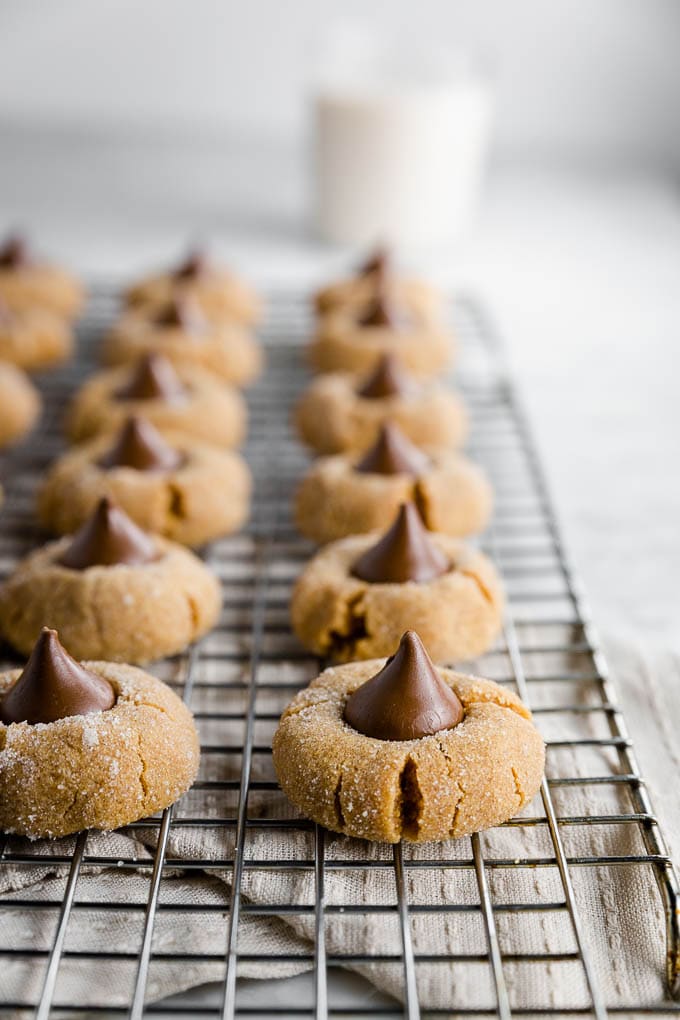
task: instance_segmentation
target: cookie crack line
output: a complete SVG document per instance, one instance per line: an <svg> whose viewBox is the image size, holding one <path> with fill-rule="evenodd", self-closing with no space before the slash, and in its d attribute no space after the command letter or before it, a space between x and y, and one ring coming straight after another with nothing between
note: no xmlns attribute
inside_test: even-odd
<svg viewBox="0 0 680 1020"><path fill-rule="evenodd" d="M401 836L411 840L416 840L419 832L424 800L417 776L417 765L414 759L409 754L402 767L399 778L399 789L400 793L399 806L399 830Z"/></svg>
<svg viewBox="0 0 680 1020"><path fill-rule="evenodd" d="M168 506L167 511L168 516L171 520L182 521L186 518L186 509L184 499L184 495L180 487L170 480L167 485Z"/></svg>
<svg viewBox="0 0 680 1020"><path fill-rule="evenodd" d="M514 766L511 766L511 771L513 778L515 789L519 799L519 807L523 806L526 800L526 796L523 790L517 770Z"/></svg>
<svg viewBox="0 0 680 1020"><path fill-rule="evenodd" d="M359 642L371 637L366 624L366 614L360 610L364 595L362 591L348 598L345 606L347 617L347 622L344 630L329 630L326 645L325 654L333 657L346 651L348 655L354 656Z"/></svg>
<svg viewBox="0 0 680 1020"><path fill-rule="evenodd" d="M145 759L142 753L142 733L138 731L137 738L137 753L140 764L139 782L142 793L142 801L145 803L148 797L148 785L146 781L146 764Z"/></svg>
<svg viewBox="0 0 680 1020"><path fill-rule="evenodd" d="M451 776L451 759L442 742L438 740L438 747L446 763L450 781L454 784L458 791L459 795L454 808L454 811L449 828L449 836L455 839L457 823L460 811L462 807L466 791L459 781Z"/></svg>
<svg viewBox="0 0 680 1020"><path fill-rule="evenodd" d="M345 820L341 802L341 798L343 779L342 765L340 771L334 792L334 807L337 823L341 832L345 827Z"/></svg>
<svg viewBox="0 0 680 1020"><path fill-rule="evenodd" d="M494 605L494 599L489 589L475 572L468 569L459 568L461 574L470 579L475 583L481 595L490 605Z"/></svg>

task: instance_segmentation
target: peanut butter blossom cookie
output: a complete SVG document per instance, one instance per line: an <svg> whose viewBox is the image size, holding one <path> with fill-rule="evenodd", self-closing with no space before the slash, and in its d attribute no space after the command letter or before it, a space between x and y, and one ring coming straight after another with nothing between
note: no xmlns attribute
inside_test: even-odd
<svg viewBox="0 0 680 1020"><path fill-rule="evenodd" d="M61 645L55 630L42 629L24 669L0 674L0 829L34 838L63 836L89 827L107 830L123 826L169 806L191 786L198 771L199 753L198 738L190 711L165 684L139 669L124 664L101 661L77 662Z"/></svg>
<svg viewBox="0 0 680 1020"><path fill-rule="evenodd" d="M200 546L218 537L238 530L248 517L252 477L245 461L237 454L177 433L161 434L146 418L134 417L127 420L118 433L104 435L78 445L65 453L50 469L38 498L38 515L45 526L60 534L72 532L86 520L102 496L108 495L142 528L190 546Z"/></svg>
<svg viewBox="0 0 680 1020"><path fill-rule="evenodd" d="M309 355L312 366L322 372L348 371L353 372L369 372L386 352L397 354L408 369L419 376L428 377L441 372L450 362L453 351L453 339L440 317L419 307L409 306L403 301L389 279L382 274L377 277L373 294L363 306L342 306L330 310L319 319L315 336L309 348Z"/></svg>
<svg viewBox="0 0 680 1020"><path fill-rule="evenodd" d="M35 306L12 309L0 296L0 359L10 362L28 371L36 371L51 367L65 360L73 353L73 338L70 326L60 315L47 309Z"/></svg>
<svg viewBox="0 0 680 1020"><path fill-rule="evenodd" d="M483 530L489 519L492 503L491 487L482 470L461 455L442 447L432 447L425 451L418 449L395 423L387 422L382 425L376 443L360 457L354 454L321 458L313 464L297 490L295 502L295 520L301 532L314 541L323 543L354 534L359 534L387 527L403 502L416 502L427 528L460 537Z"/></svg>
<svg viewBox="0 0 680 1020"><path fill-rule="evenodd" d="M66 431L70 441L79 442L99 434L116 430L131 416L139 415L144 417L159 429L180 432L207 442L228 447L238 446L245 436L247 421L246 405L240 393L206 370L189 364L174 367L163 354L153 353L141 357L137 363L100 372L88 379L74 397L67 413Z"/></svg>
<svg viewBox="0 0 680 1020"><path fill-rule="evenodd" d="M304 645L317 654L343 662L389 654L409 625L418 630L434 658L441 663L465 660L481 654L490 647L500 631L504 601L500 581L492 564L483 554L450 536L427 532L413 503L402 505L392 526L382 535L374 533L341 539L324 546L303 570L294 588L291 601L291 620L294 631Z"/></svg>
<svg viewBox="0 0 680 1020"><path fill-rule="evenodd" d="M161 352L175 365L195 365L212 371L227 382L239 386L250 384L261 372L263 361L261 348L251 333L240 324L228 321L221 317L204 313L194 297L178 293L171 296L166 304L158 307L135 307L123 313L104 341L103 360L110 365L126 364L137 361L142 354Z"/></svg>
<svg viewBox="0 0 680 1020"><path fill-rule="evenodd" d="M407 630L390 659L355 662L328 669L295 697L283 714L273 741L273 759L282 790L302 813L330 830L360 838L390 842L444 840L469 834L505 822L530 802L540 788L544 767L544 745L527 709L513 693L490 681L435 667L417 633Z"/></svg>
<svg viewBox="0 0 680 1020"><path fill-rule="evenodd" d="M328 285L318 291L314 299L316 310L321 315L340 308L365 309L387 283L398 300L407 308L436 316L441 314L443 302L441 294L426 281L397 274L390 251L385 248L378 248L360 265L353 276Z"/></svg>
<svg viewBox="0 0 680 1020"><path fill-rule="evenodd" d="M314 380L298 402L294 412L294 421L301 439L318 453L329 454L353 450L364 450L377 439L382 425L387 421L394 423L415 445L458 447L464 442L467 432L467 414L459 397L438 382L417 380L406 372L393 354L385 354L367 377L341 373L329 373Z"/></svg>
<svg viewBox="0 0 680 1020"><path fill-rule="evenodd" d="M146 534L119 508L104 497L84 525L75 534L42 547L21 561L0 590L0 629L9 643L22 653L28 653L44 624L56 628L76 657L145 662L179 652L216 623L222 605L218 580L192 552L166 539Z"/></svg>
<svg viewBox="0 0 680 1020"><path fill-rule="evenodd" d="M23 438L35 425L40 415L42 403L37 390L22 370L11 364L0 361L0 448L11 444Z"/></svg>
<svg viewBox="0 0 680 1020"><path fill-rule="evenodd" d="M37 307L47 309L66 319L77 317L84 303L84 291L79 281L63 270L39 260L33 256L23 238L10 236L0 248L0 298L13 310L19 311Z"/></svg>
<svg viewBox="0 0 680 1020"><path fill-rule="evenodd" d="M261 304L256 294L247 284L232 273L212 262L203 251L193 251L174 269L146 277L131 287L125 296L129 306L164 307L175 294L190 295L208 315L229 319L248 325L256 323L262 316Z"/></svg>

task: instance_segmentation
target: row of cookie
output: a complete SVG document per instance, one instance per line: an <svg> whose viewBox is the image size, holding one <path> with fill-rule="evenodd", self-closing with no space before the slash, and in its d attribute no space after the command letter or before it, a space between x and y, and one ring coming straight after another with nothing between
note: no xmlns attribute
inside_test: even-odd
<svg viewBox="0 0 680 1020"><path fill-rule="evenodd" d="M273 741L274 762L282 789L302 813L334 831L371 840L439 840L463 835L506 821L534 797L543 775L544 746L529 713L517 697L491 681L465 676L434 664L470 658L487 650L501 629L503 589L491 561L459 539L484 529L491 513L492 488L481 470L457 452L466 431L465 411L458 397L429 376L444 365L449 347L436 293L423 282L395 278L382 252L362 266L357 278L327 287L315 299L320 318L309 353L314 367L329 371L314 382L296 407L295 419L300 437L322 456L312 466L296 492L295 517L302 534L325 545L304 568L294 588L290 607L292 627L302 642L319 656L346 663L326 670L295 697L282 716Z"/></svg>
<svg viewBox="0 0 680 1020"><path fill-rule="evenodd" d="M343 661L391 654L403 632L415 626L437 662L467 659L485 652L500 632L504 597L499 577L487 557L459 540L484 529L492 511L492 489L483 471L458 452L467 432L467 417L460 397L436 379L414 376L400 361L404 350L422 351L425 337L444 338L442 303L424 282L405 280L392 271L385 252L379 252L362 267L356 280L328 286L318 295L319 321L309 355L316 364L320 342L329 348L330 336L324 319L341 312L355 324L342 335L336 325L335 341L344 338L343 356L354 370L326 372L314 381L296 406L295 419L301 438L323 456L313 464L296 493L295 517L302 533L326 545L303 571L292 596L291 611L292 626L303 643L318 654ZM418 311L421 332L416 340L407 325ZM367 377L362 372L367 347L374 362ZM372 316L376 306L385 313L377 325ZM354 344L362 351L362 358L354 358Z"/></svg>
<svg viewBox="0 0 680 1020"><path fill-rule="evenodd" d="M132 352L133 362L95 374L75 394L66 413L66 435L78 444L52 465L38 495L38 517L48 529L69 537L38 550L19 564L0 592L0 628L13 647L28 652L42 625L59 628L70 649L79 656L141 662L178 652L215 621L219 607L215 583L203 564L175 542L196 546L238 529L248 516L252 480L246 462L231 449L245 437L247 408L239 392L210 370L180 356L174 363L152 346L144 353ZM201 346L178 329L171 342L176 352ZM206 284L198 269L192 277L195 289ZM153 605L152 618L145 619L143 606ZM85 625L88 613L97 626Z"/></svg>
<svg viewBox="0 0 680 1020"><path fill-rule="evenodd" d="M190 712L162 682L120 660L140 662L177 652L214 625L222 608L218 580L194 554L158 532L195 545L237 528L247 515L251 481L245 464L236 454L204 440L222 440L224 445L237 445L245 431L245 407L239 395L206 370L179 356L176 364L151 349L136 364L90 379L74 398L66 420L70 438L95 437L66 453L52 468L38 499L40 517L53 530L73 533L38 550L20 563L0 591L0 618L4 634L17 649L30 655L25 667L0 676L0 827L33 837L61 835L87 827L114 828L150 814L172 803L195 780L199 759L198 738ZM71 652L86 663L74 659L47 625L58 628ZM184 336L171 338L175 350L192 341ZM177 431L162 434L156 426L173 425ZM131 515L110 500L113 492ZM135 520L157 532L143 532Z"/></svg>
<svg viewBox="0 0 680 1020"><path fill-rule="evenodd" d="M101 357L107 365L129 364L145 353L161 351L174 365L205 368L236 387L250 384L262 370L262 352L250 329L261 316L261 305L256 295L245 283L201 254L195 252L175 268L143 278L123 294L124 310L105 338ZM82 309L85 288L70 274L33 256L22 238L10 238L0 249L0 399L0 428L0 447L19 439L35 425L41 408L38 392L20 370L37 371L55 366L71 356L74 346L72 320Z"/></svg>

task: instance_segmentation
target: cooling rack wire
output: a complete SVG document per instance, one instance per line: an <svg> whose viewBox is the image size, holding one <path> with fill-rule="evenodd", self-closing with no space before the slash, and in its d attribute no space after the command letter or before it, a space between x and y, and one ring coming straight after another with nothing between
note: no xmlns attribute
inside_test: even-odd
<svg viewBox="0 0 680 1020"><path fill-rule="evenodd" d="M187 653L159 665L157 671L193 709L202 735L202 770L195 788L173 808L124 830L152 848L148 856L103 849L100 839L88 834L49 843L0 836L0 871L10 868L29 879L48 868L61 878L61 896L30 895L30 886L0 899L0 1017L127 1016L371 1016L593 1016L677 1013L680 1007L663 995L656 1001L609 1000L601 962L594 957L589 916L575 889L580 874L612 875L635 868L653 874L666 920L666 983L678 989L678 886L582 596L567 559L529 429L482 305L461 295L452 310L462 354L455 381L472 412L470 454L486 467L498 495L494 524L481 543L500 565L509 595L507 622L498 646L471 667L513 688L531 707L548 743L547 777L532 808L503 828L542 834L538 850L509 858L495 855L485 834L458 841L447 857L405 844L346 856L343 841L286 810L271 767L270 738L281 710L294 691L315 676L319 664L296 644L286 624L290 581L313 550L296 532L290 518L290 493L308 460L288 427L289 407L306 380L300 349L312 325L303 295L282 292L270 295L268 320L261 334L269 356L266 375L250 394L250 435L245 451L257 483L252 520L244 534L215 543L205 555L222 580L226 604L219 628ZM0 461L7 499L0 517L0 565L4 576L20 556L42 539L32 513L35 485L60 448L59 421L67 395L94 366L96 342L115 311L114 287L97 286L81 328L79 361L40 382L47 407L39 434ZM313 923L314 940L291 960L312 970L309 1001L263 1009L240 1003L237 965L287 962L281 951L273 959L242 951L242 925L249 917L308 917ZM189 964L212 960L221 976L221 993L208 1005L158 1002L150 993L152 975L167 965ZM382 964L399 969L402 1002L352 1005L334 999L328 978L335 968ZM489 1000L476 1005L419 1003L419 981L425 967L477 966ZM396 951L344 954L329 950L329 930L340 914L361 923L379 917L396 925ZM243 889L246 876L275 872L307 872L313 883L313 903L252 902ZM536 915L556 917L566 936L559 946L508 953L505 935ZM385 903L343 902L336 882L359 870L365 875L391 874L393 894ZM533 876L541 869L554 876L554 896L503 901L495 892L497 875ZM88 925L107 910L135 925L135 946L87 945ZM136 882L134 892L114 900L81 898L82 878L112 868L124 883ZM418 890L436 872L475 883L476 896L429 903ZM546 1000L525 1004L507 974L518 965L545 972ZM172 853L173 839L184 830L204 832L219 852L186 861ZM217 916L221 932L208 952L195 952L182 935L199 916ZM438 931L454 915L469 927L472 947L452 953ZM162 891L178 868L194 879L191 903L166 902ZM292 848L282 856L256 860L247 850L254 835L263 833ZM560 968L569 968L579 992L571 1002L556 1004L549 991ZM93 974L87 1001L68 1000L68 969L75 965ZM14 920L40 914L46 937L17 944ZM117 1003L97 998L98 973L121 976ZM413 924L425 917L433 936L428 954L414 950ZM18 966L33 977L3 993L3 974ZM216 905L210 876L227 875L226 895ZM564 795L583 792L586 811L572 812ZM482 924L482 944L472 937L473 925ZM571 724L587 721L586 737Z"/></svg>

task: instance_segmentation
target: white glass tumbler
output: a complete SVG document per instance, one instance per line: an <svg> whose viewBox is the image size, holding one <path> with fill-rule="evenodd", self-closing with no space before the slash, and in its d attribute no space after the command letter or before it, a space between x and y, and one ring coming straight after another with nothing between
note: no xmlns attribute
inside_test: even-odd
<svg viewBox="0 0 680 1020"><path fill-rule="evenodd" d="M467 60L444 60L410 46L406 51L385 45L364 31L336 32L324 57L314 95L315 219L320 236L335 243L367 247L378 242L402 246L427 246L460 240L468 231L477 206L490 135L492 94L488 78Z"/></svg>

